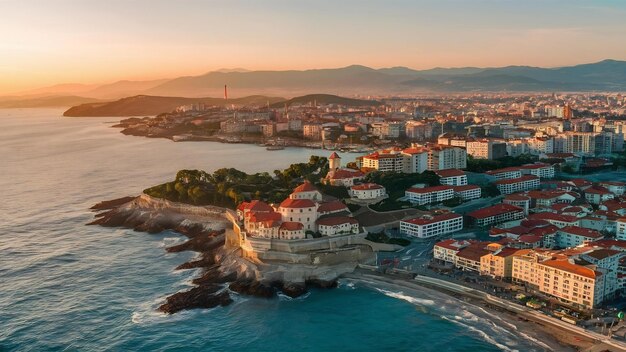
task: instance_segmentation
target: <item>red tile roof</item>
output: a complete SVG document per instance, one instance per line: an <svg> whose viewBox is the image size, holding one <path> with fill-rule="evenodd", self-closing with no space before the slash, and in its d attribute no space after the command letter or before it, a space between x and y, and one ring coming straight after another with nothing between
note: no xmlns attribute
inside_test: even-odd
<svg viewBox="0 0 626 352"><path fill-rule="evenodd" d="M335 226L348 223L351 224L358 224L358 222L356 219L349 217L328 217L317 220L316 224L320 225L327 226Z"/></svg>
<svg viewBox="0 0 626 352"><path fill-rule="evenodd" d="M321 213L333 212L345 210L348 210L348 208L345 204L338 200L329 202L323 203L321 203L318 208L318 212Z"/></svg>
<svg viewBox="0 0 626 352"><path fill-rule="evenodd" d="M485 242L476 242L462 249L457 253L457 257L464 258L476 262L480 262L480 258L485 255L492 252L484 248L489 244Z"/></svg>
<svg viewBox="0 0 626 352"><path fill-rule="evenodd" d="M258 200L253 200L249 202L242 202L238 207L239 210L245 210L257 212L270 212L274 210L273 208L266 203L262 201Z"/></svg>
<svg viewBox="0 0 626 352"><path fill-rule="evenodd" d="M288 198L281 202L280 207L283 208L306 208L315 207L315 203L311 200L307 199L292 199Z"/></svg>
<svg viewBox="0 0 626 352"><path fill-rule="evenodd" d="M489 175L495 175L497 174L510 172L521 171L520 168L516 167L506 167L508 168L503 168L499 169L491 170L486 171L485 173Z"/></svg>
<svg viewBox="0 0 626 352"><path fill-rule="evenodd" d="M601 260L614 255L622 253L621 251L609 249L598 249L594 251L586 254L587 255L591 257L596 259Z"/></svg>
<svg viewBox="0 0 626 352"><path fill-rule="evenodd" d="M305 182L294 189L293 193L306 192L317 191L317 190L310 182L306 181Z"/></svg>
<svg viewBox="0 0 626 352"><path fill-rule="evenodd" d="M339 155L335 152L333 152L330 156L329 158L330 160L335 159L340 159Z"/></svg>
<svg viewBox="0 0 626 352"><path fill-rule="evenodd" d="M444 191L449 190L453 190L453 186L443 185L439 185L441 186L436 186L420 188L413 188L413 187L408 189L407 192L414 193L423 194L427 193Z"/></svg>
<svg viewBox="0 0 626 352"><path fill-rule="evenodd" d="M298 222L283 222L280 227L280 230L293 231L299 231L304 229L304 225L302 223Z"/></svg>
<svg viewBox="0 0 626 352"><path fill-rule="evenodd" d="M476 189L480 189L480 186L474 185L463 185L461 186L452 186L454 190L454 192L462 192Z"/></svg>
<svg viewBox="0 0 626 352"><path fill-rule="evenodd" d="M600 232L593 230L584 228L577 226L566 226L559 230L562 232L575 235L598 239L604 237Z"/></svg>
<svg viewBox="0 0 626 352"><path fill-rule="evenodd" d="M567 260L549 260L538 263L539 264L550 267L558 269L578 275L593 279L602 274L595 271L589 268L571 263Z"/></svg>
<svg viewBox="0 0 626 352"><path fill-rule="evenodd" d="M435 246L457 251L471 244L473 241L451 239L447 239L442 241L435 243L434 247Z"/></svg>
<svg viewBox="0 0 626 352"><path fill-rule="evenodd" d="M407 220L403 220L403 222L419 225L424 225L453 219L462 218L462 215L454 213L447 213L443 214L426 217L422 217L414 218Z"/></svg>
<svg viewBox="0 0 626 352"><path fill-rule="evenodd" d="M503 204L497 204L493 206L473 211L465 215L473 218L480 219L503 214L511 212L522 212L524 209L508 204L501 203Z"/></svg>
<svg viewBox="0 0 626 352"><path fill-rule="evenodd" d="M532 175L523 175L522 177L511 179L505 179L496 181L495 184L499 185L502 184L512 184L529 181L535 180L539 180L539 177Z"/></svg>
<svg viewBox="0 0 626 352"><path fill-rule="evenodd" d="M383 187L383 186L373 183L364 183L366 184L361 184L352 186L351 189L354 190L367 190L382 189Z"/></svg>
<svg viewBox="0 0 626 352"><path fill-rule="evenodd" d="M438 176L442 178L451 177L456 177L465 175L464 171L457 169L446 169L442 170L436 170L434 171Z"/></svg>
<svg viewBox="0 0 626 352"><path fill-rule="evenodd" d="M529 215L528 218L531 220L550 220L571 223L575 222L578 218L575 216L565 215L561 214L557 214L549 212L539 212L541 213L537 213Z"/></svg>
<svg viewBox="0 0 626 352"><path fill-rule="evenodd" d="M527 196L519 194L512 194L504 197L504 200L515 201L530 201L530 198Z"/></svg>
<svg viewBox="0 0 626 352"><path fill-rule="evenodd" d="M552 165L545 163L538 162L538 163L531 164L527 164L520 167L520 168L525 169L535 169L548 168L552 167Z"/></svg>
<svg viewBox="0 0 626 352"><path fill-rule="evenodd" d="M249 217L249 221L254 223L258 222L273 221L277 221L281 220L281 214L271 211L273 212L264 213L266 212L258 213L252 213Z"/></svg>
<svg viewBox="0 0 626 352"><path fill-rule="evenodd" d="M331 179L347 179L361 177L364 175L362 171L356 170L342 169L338 169L332 174Z"/></svg>

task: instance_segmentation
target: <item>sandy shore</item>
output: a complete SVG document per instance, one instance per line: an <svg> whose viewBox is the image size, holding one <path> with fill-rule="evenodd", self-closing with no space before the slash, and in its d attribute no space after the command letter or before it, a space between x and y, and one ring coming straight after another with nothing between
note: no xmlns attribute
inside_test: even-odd
<svg viewBox="0 0 626 352"><path fill-rule="evenodd" d="M478 297L456 293L430 285L425 285L414 280L397 276L387 275L369 271L357 270L356 272L342 276L346 279L357 281L376 288L387 288L402 292L417 298L432 297L441 297L441 293L445 294L447 298L452 298L458 306L469 305L486 313L482 318L488 320L499 319L503 326L508 326L512 332L522 338L533 341L539 341L534 343L540 350L565 351L624 351L583 335L571 332L557 326L539 320L531 314L520 313L512 309L504 309Z"/></svg>

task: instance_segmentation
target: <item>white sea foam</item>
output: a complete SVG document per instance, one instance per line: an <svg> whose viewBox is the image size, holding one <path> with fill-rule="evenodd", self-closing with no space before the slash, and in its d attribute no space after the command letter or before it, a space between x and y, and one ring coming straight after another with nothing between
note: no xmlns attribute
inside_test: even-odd
<svg viewBox="0 0 626 352"><path fill-rule="evenodd" d="M441 316L442 319L446 320L463 327L478 334L482 339L491 344L505 351L519 351L510 348L504 344L500 343L494 339L485 332L471 325L466 324L457 319L451 319L445 316Z"/></svg>
<svg viewBox="0 0 626 352"><path fill-rule="evenodd" d="M431 306L435 304L436 303L432 300L425 299L421 299L407 295L406 295L401 291L395 292L382 289L376 288L376 290L390 297L398 299L404 300L412 304L422 306Z"/></svg>

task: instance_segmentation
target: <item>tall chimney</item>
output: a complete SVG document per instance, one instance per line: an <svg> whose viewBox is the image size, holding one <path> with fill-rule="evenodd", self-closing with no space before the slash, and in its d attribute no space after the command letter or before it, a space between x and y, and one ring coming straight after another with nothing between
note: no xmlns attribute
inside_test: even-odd
<svg viewBox="0 0 626 352"><path fill-rule="evenodd" d="M227 85L224 85L224 99L227 100L228 100L228 98Z"/></svg>

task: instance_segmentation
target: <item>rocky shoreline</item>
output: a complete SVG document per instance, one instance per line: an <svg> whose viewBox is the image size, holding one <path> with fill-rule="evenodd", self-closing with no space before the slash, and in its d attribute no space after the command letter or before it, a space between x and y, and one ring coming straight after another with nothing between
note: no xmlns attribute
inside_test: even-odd
<svg viewBox="0 0 626 352"><path fill-rule="evenodd" d="M332 271L322 271L324 278L304 276L288 281L280 279L290 270L287 264L275 265L263 263L256 263L241 257L239 248L228 248L225 244L225 231L232 223L224 216L226 209L215 207L199 207L170 202L145 195L136 197L125 197L96 204L91 209L96 212L96 219L87 225L96 225L108 227L122 227L153 234L168 230L174 231L189 238L186 242L165 249L169 252L195 251L200 254L198 258L179 265L175 270L202 269L202 274L193 280L194 288L168 296L163 304L158 307L159 311L170 314L188 309L226 306L233 302L231 297L233 293L265 298L274 298L279 293L295 298L306 293L310 287L332 288L337 286L338 275L355 268L350 266L337 271L336 276Z"/></svg>

